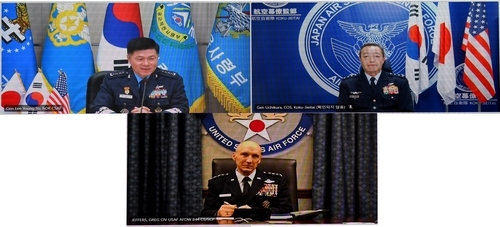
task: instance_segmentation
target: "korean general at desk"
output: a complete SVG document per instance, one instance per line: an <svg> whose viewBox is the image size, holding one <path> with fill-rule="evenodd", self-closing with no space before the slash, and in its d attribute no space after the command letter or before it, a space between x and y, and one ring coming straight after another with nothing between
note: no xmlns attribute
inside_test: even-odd
<svg viewBox="0 0 500 227"><path fill-rule="evenodd" d="M384 62L386 61L384 49L379 44L371 43L367 43L360 49L359 58L361 63L362 69L360 73L351 75L342 80L339 90L338 104L342 105L346 107L345 111L354 112L409 112L413 111L414 107L408 80L404 76L383 70Z"/></svg>
<svg viewBox="0 0 500 227"><path fill-rule="evenodd" d="M142 37L131 40L127 46L127 58L131 67L125 70L111 72L105 77L98 93L91 107L90 112L102 113L189 113L188 101L184 87L183 78L175 72L161 69L157 67L158 61L159 46L153 39Z"/></svg>
<svg viewBox="0 0 500 227"><path fill-rule="evenodd" d="M261 147L256 143L252 141L245 141L238 146L232 157L235 162L237 167L234 171L216 176L209 180L208 185L208 194L205 200L203 209L201 213L202 216L214 216L231 217L237 207L248 206L252 208L269 208L272 214L283 213L288 213L293 211L286 182L282 175L278 173L260 171L257 167L262 158Z"/></svg>

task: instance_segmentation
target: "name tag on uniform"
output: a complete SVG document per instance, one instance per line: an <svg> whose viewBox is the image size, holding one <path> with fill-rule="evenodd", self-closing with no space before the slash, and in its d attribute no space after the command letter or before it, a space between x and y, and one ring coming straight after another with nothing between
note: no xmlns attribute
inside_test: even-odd
<svg viewBox="0 0 500 227"><path fill-rule="evenodd" d="M133 97L132 95L122 94L121 95L120 93L119 98L130 99L134 98Z"/></svg>
<svg viewBox="0 0 500 227"><path fill-rule="evenodd" d="M220 194L219 197L231 197L231 194L229 193L225 194Z"/></svg>

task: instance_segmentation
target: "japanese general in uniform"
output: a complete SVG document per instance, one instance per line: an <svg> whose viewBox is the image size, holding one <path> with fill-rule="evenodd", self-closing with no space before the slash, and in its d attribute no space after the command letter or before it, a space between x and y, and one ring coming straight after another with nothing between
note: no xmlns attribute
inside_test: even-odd
<svg viewBox="0 0 500 227"><path fill-rule="evenodd" d="M404 75L389 73L385 71L381 71L376 84L374 88L371 87L370 82L363 71L359 74L353 74L345 78L340 84L338 104L344 105L346 107L345 111L356 112L404 112L413 111L413 102L409 85L407 80Z"/></svg>

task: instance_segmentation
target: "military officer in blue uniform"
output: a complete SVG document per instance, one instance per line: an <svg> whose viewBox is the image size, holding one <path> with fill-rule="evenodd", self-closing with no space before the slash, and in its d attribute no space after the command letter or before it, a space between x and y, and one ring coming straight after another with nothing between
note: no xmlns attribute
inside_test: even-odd
<svg viewBox="0 0 500 227"><path fill-rule="evenodd" d="M385 54L383 49L379 44L373 43L366 43L360 50L359 58L360 57L362 68L359 74L353 74L343 79L340 85L338 104L342 105L346 108L342 111L349 112L410 112L414 109L412 96L408 81L404 75L396 74L382 70L385 60Z"/></svg>
<svg viewBox="0 0 500 227"><path fill-rule="evenodd" d="M257 167L260 162L262 157L261 148L258 144L252 141L246 141L239 144L232 156L236 163L237 167L234 171L216 176L209 180L208 185L208 189L209 193L205 199L203 210L200 212L203 217L212 216L231 217L237 207L264 208L269 208L272 213L288 213L293 211L288 191L286 180L278 173L266 172L258 170ZM245 185L248 181L247 189L245 191ZM245 177L250 178L246 181L245 182Z"/></svg>
<svg viewBox="0 0 500 227"><path fill-rule="evenodd" d="M153 39L142 37L133 39L127 44L127 58L131 67L125 70L111 72L105 77L98 93L91 107L91 112L101 113L189 113L188 101L184 87L183 78L175 72L161 69L157 67L158 62L159 46Z"/></svg>

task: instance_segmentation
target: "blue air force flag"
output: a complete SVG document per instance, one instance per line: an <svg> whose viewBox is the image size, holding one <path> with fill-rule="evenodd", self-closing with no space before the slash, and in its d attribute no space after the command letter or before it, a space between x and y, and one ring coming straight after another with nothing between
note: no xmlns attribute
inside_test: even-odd
<svg viewBox="0 0 500 227"><path fill-rule="evenodd" d="M2 58L1 62L2 82L2 89L6 86L8 82L16 72L20 74L20 79L25 85L29 85L37 73L37 67L35 51L33 43L32 34L28 13L27 6L25 3L3 3L1 16L2 24Z"/></svg>
<svg viewBox="0 0 500 227"><path fill-rule="evenodd" d="M199 59L197 42L191 14L191 8L189 3L156 3L154 8L152 22L149 37L155 40L160 46L159 61L158 63L160 68L177 72L184 80L186 93L189 103L190 113L200 113L205 111L204 85L203 76Z"/></svg>
<svg viewBox="0 0 500 227"><path fill-rule="evenodd" d="M206 55L207 73L207 82L214 95L227 111L239 113L250 112L250 27L249 4L245 3L220 3L215 18L211 36Z"/></svg>
<svg viewBox="0 0 500 227"><path fill-rule="evenodd" d="M104 70L113 71L128 68L127 51L127 44L132 38L143 37L142 21L141 18L139 4L137 3L109 3L106 11L103 28L97 55L97 67L98 71L106 71Z"/></svg>
<svg viewBox="0 0 500 227"><path fill-rule="evenodd" d="M47 35L42 56L42 70L51 85L55 85L59 76L59 70L63 71L67 74L68 92L71 97L70 104L72 113L85 113L86 99L86 89L88 79L95 71L91 46L87 15L85 3L54 3L49 14L49 21L47 31Z"/></svg>

